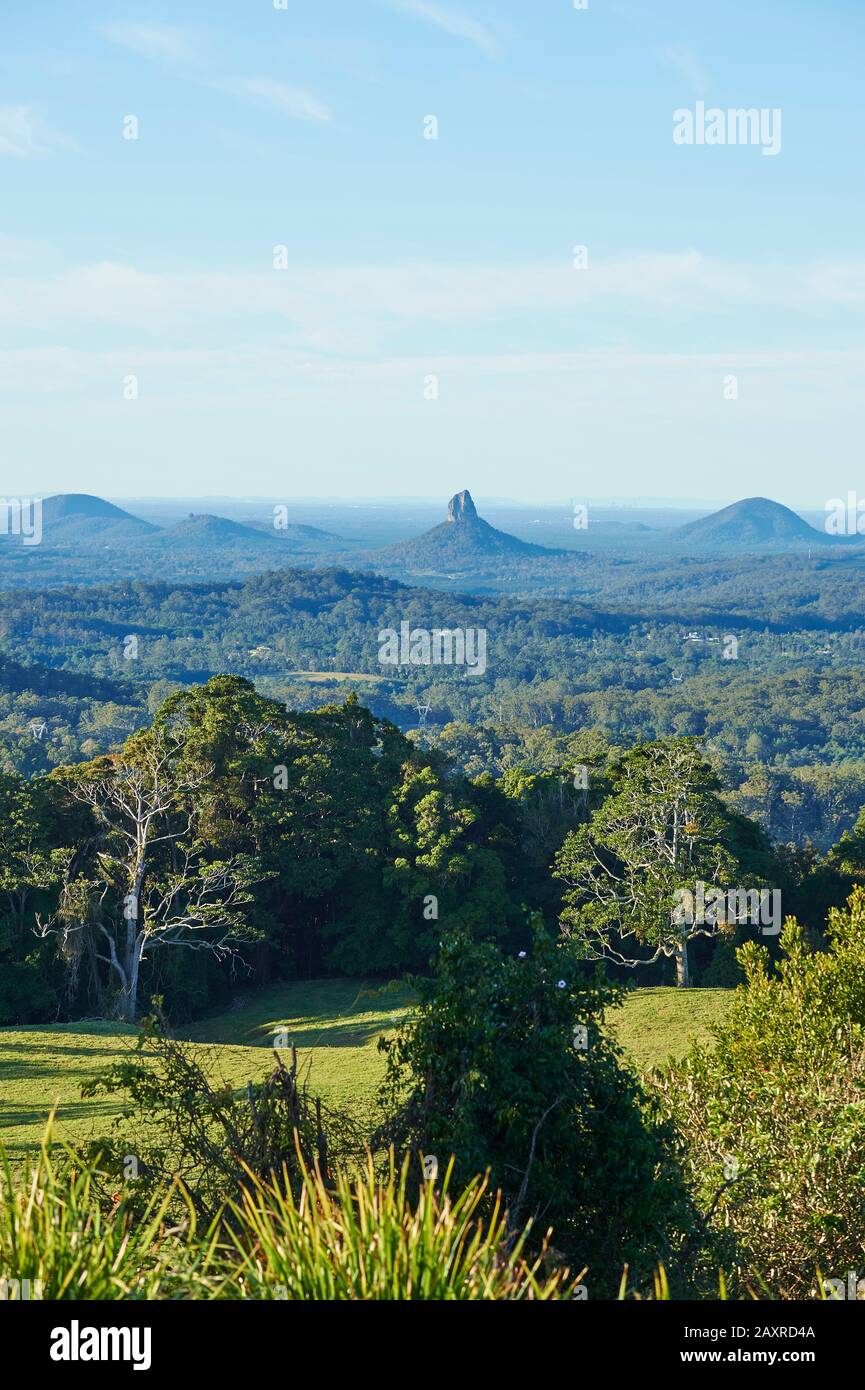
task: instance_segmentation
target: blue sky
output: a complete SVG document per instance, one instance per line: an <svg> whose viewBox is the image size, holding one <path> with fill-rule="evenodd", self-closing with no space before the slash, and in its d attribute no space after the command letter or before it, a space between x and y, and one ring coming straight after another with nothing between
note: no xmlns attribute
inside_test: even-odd
<svg viewBox="0 0 865 1390"><path fill-rule="evenodd" d="M865 295L861 75L865 44L865 7L857 0L732 0L713 6L675 0L589 0L585 11L568 0L286 0L175 0L170 4L101 4L96 0L4 0L0 140L4 200L0 229L0 492L94 491L110 495L446 496L460 487L537 502L562 498L772 495L793 505L821 505L861 480ZM781 151L769 157L757 145L675 145L673 112L696 105L781 110ZM137 118L138 139L123 139L127 117ZM574 247L586 247L586 268L574 268ZM438 122L437 140L423 138L429 116Z"/></svg>

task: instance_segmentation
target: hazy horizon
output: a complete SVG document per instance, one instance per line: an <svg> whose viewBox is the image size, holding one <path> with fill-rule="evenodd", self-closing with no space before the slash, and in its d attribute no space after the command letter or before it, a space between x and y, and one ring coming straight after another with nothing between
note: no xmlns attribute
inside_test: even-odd
<svg viewBox="0 0 865 1390"><path fill-rule="evenodd" d="M136 503L147 505L163 503L174 506L190 503L225 503L230 505L281 502L289 505L312 505L325 507L426 506L445 509L452 493L396 494L346 494L342 496L323 494L292 494L276 491L256 493L122 493L107 491L89 494L85 489L71 488L57 492L36 488L19 488L11 495L46 499L50 496L77 494L97 496L130 510ZM478 507L513 507L525 510L562 508L567 512L574 501L579 500L589 506L611 511L711 511L720 510L741 501L767 495L757 492L720 499L652 496L634 497L599 496L527 498L510 495L480 492L469 485L467 489ZM779 496L769 498L799 513L824 513L825 504L821 502L790 502Z"/></svg>

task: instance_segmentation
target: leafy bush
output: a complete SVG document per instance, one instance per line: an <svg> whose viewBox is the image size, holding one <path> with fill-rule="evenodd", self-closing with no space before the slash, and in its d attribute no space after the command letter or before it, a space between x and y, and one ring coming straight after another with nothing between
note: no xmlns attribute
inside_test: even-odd
<svg viewBox="0 0 865 1390"><path fill-rule="evenodd" d="M574 1269L588 1266L587 1284L593 1297L616 1292L623 1264L629 1263L636 1284L673 1251L690 1228L692 1215L671 1156L669 1133L645 1116L638 1082L603 1029L604 1010L620 999L622 992L587 970L567 943L555 943L536 922L533 952L509 959L489 943L477 943L460 931L445 934L434 978L417 982L421 1003L413 1019L379 1044L387 1054L387 1076L382 1096L387 1118L378 1137L404 1151L455 1157L455 1172L461 1182L489 1169L493 1184L501 1189L515 1225L535 1217L535 1229L553 1225L556 1245Z"/></svg>
<svg viewBox="0 0 865 1390"><path fill-rule="evenodd" d="M715 1234L737 1295L762 1290L782 1299L815 1296L820 1278L843 1277L849 1269L862 1271L865 1254L865 889L856 888L845 911L833 910L828 917L828 952L811 951L800 924L790 918L781 937L783 959L773 975L766 949L750 941L738 953L746 978L722 1024L714 1026L715 1046L695 1046L687 1058L657 1074L655 1084L663 1114L677 1125L688 1175L710 1230Z"/></svg>
<svg viewBox="0 0 865 1390"><path fill-rule="evenodd" d="M176 1178L183 1180L185 1197L200 1217L212 1219L228 1199L238 1194L247 1172L264 1175L287 1174L299 1192L304 1164L319 1163L326 1173L330 1162L355 1159L363 1154L363 1142L347 1116L325 1107L298 1082L295 1054L288 1068L274 1051L275 1065L270 1077L240 1093L208 1067L200 1049L164 1036L161 1017L152 1016L142 1021L135 1053L84 1084L82 1095L120 1093L127 1099L115 1122L119 1137L100 1137L87 1146L85 1158L96 1159L116 1187L131 1156L139 1176L164 1186ZM134 1154L130 1154L130 1133L135 1135Z"/></svg>

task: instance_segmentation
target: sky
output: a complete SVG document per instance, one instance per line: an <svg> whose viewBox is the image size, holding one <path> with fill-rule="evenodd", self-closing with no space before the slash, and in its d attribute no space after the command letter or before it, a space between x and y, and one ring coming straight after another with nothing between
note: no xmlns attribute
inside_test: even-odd
<svg viewBox="0 0 865 1390"><path fill-rule="evenodd" d="M3 0L0 105L0 495L79 491L115 496L446 497L460 488L537 504L566 497L731 499L758 494L819 509L862 481L865 286L862 75L865 7L860 0L654 0L279 0L174 0L170 3ZM747 142L725 113L737 107L764 113Z"/></svg>

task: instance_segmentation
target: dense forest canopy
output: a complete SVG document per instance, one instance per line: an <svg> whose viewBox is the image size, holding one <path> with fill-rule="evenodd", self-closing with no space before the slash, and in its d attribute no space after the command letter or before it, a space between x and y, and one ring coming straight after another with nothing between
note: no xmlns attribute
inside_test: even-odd
<svg viewBox="0 0 865 1390"><path fill-rule="evenodd" d="M146 724L111 751L26 778L14 770L0 774L0 816L6 828L0 853L1 1016L7 1021L108 1012L133 1020L151 993L166 994L176 1018L227 1002L238 982L260 985L272 978L309 978L326 973L388 976L425 969L440 940L440 920L513 953L526 938L534 914L556 932L560 921L583 941L584 955L623 963L643 980L666 979L674 956L678 979L735 980L734 948L761 924L732 918L718 931L677 932L673 910L679 892L706 883L746 894L769 886L819 934L826 906L841 904L865 861L863 821L824 857L773 846L763 830L731 804L699 738L672 738L618 752L593 730L573 737L564 762L538 771L519 765L470 777L440 749L407 735L352 696L309 712L290 711L240 676L219 676L169 695Z"/></svg>
<svg viewBox="0 0 865 1390"><path fill-rule="evenodd" d="M418 705L428 706L422 735L473 776L519 764L544 771L566 760L571 738L593 730L613 747L670 736L699 735L715 758L734 804L762 822L773 838L827 847L853 822L860 803L865 759L865 624L861 617L859 560L760 555L718 560L638 558L593 560L595 591L576 600L550 596L516 599L469 592L458 595L366 573L282 569L241 581L194 584L126 582L108 585L0 594L0 756L6 768L32 773L107 751L144 724L169 692L219 674L239 673L292 709L312 709L357 691L372 710L407 731L418 728ZM486 670L469 677L459 668L380 664L378 632L404 623L423 628L462 626L486 632ZM755 618L752 599L755 583L765 587L764 617Z"/></svg>

